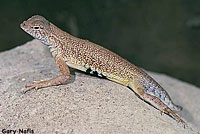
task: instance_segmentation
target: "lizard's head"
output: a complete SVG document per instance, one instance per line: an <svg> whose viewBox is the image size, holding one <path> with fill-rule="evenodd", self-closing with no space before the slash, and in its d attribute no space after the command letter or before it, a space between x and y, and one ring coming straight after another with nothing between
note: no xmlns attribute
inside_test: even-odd
<svg viewBox="0 0 200 134"><path fill-rule="evenodd" d="M26 32L35 38L39 40L44 43L44 44L49 45L49 42L48 35L50 35L50 30L51 32L50 26L50 22L45 19L44 17L38 15L34 15L36 16L33 16L26 21L25 21L22 23L21 23L20 27Z"/></svg>

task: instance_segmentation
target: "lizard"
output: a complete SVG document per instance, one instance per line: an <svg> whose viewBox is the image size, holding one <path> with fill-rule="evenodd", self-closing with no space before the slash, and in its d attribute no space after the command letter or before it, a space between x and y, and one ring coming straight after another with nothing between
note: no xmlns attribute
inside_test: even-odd
<svg viewBox="0 0 200 134"><path fill-rule="evenodd" d="M182 107L178 105L175 105L166 90L162 87L150 76L146 72L115 53L101 46L91 42L87 40L78 38L62 30L53 24L43 17L39 15L35 15L27 20L22 22L20 26L23 30L35 38L41 41L42 43L50 48L50 51L61 73L62 74L58 76L49 80L41 81L37 81L27 85L23 91L25 93L32 89L38 89L47 87L60 85L63 84L70 79L70 72L69 67L85 72L92 74L96 74L100 77L104 77L110 80L125 86L131 89L137 96L157 109L161 111L161 114L164 113L170 116L185 126L185 122L181 118L175 111L181 111Z"/></svg>

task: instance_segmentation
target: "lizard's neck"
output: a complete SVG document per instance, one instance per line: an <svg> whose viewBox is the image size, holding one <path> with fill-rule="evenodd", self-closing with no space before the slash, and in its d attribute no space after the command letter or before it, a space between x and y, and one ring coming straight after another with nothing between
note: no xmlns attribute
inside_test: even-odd
<svg viewBox="0 0 200 134"><path fill-rule="evenodd" d="M71 37L71 35L65 32L56 26L54 24L50 23L50 30L48 35L47 36L47 41L48 39L47 43L43 43L46 44L50 49L51 54L52 52L53 57L55 57L64 46L68 44L66 44L67 40L69 40Z"/></svg>
<svg viewBox="0 0 200 134"><path fill-rule="evenodd" d="M46 44L47 46L52 47L57 47L61 45L64 45L65 41L66 40L68 39L70 35L54 25L55 24L50 23L50 30L47 35L47 40L48 40Z"/></svg>

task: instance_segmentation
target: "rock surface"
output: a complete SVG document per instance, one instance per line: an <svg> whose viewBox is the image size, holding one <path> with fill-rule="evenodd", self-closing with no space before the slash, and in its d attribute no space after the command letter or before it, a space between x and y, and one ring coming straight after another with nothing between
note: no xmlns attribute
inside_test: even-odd
<svg viewBox="0 0 200 134"><path fill-rule="evenodd" d="M184 110L179 113L189 126L184 129L182 125L178 123L170 117L166 115L161 115L160 112L137 97L132 91L125 87L105 79L90 76L80 72L72 70L72 78L66 85L54 86L55 87L44 88L37 91L33 90L25 94L21 93L23 86L35 80L48 79L60 74L53 59L48 52L48 50L38 40L34 40L24 45L8 51L0 53L0 130L6 129L7 130L13 129L14 130L25 129L29 128L34 131L34 133L80 133L118 133L159 134L179 134L194 134L199 133L200 123L200 89L192 85L180 81L162 74L152 73L148 73L154 78L166 89L176 104L182 105Z"/></svg>

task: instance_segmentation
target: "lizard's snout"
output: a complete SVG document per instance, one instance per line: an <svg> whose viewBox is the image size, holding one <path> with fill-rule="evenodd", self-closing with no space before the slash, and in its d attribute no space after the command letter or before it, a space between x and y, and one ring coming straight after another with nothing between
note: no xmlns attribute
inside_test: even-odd
<svg viewBox="0 0 200 134"><path fill-rule="evenodd" d="M24 22L20 24L20 27L23 29L27 27L26 21L24 21Z"/></svg>

